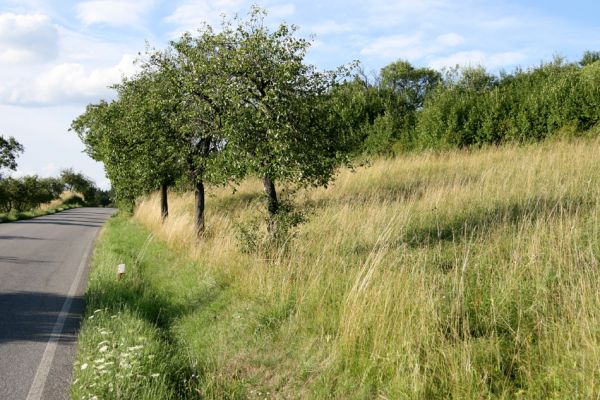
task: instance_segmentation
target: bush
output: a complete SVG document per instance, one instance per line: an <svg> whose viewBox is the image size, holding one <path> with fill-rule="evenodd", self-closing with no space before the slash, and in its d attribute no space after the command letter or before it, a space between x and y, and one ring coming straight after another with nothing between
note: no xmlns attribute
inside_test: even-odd
<svg viewBox="0 0 600 400"><path fill-rule="evenodd" d="M565 63L561 58L527 71L517 70L513 73L494 78L481 69L454 70L426 101L417 121L416 135L421 147L459 147L475 145L494 144L511 141L528 142L543 139L557 134L564 135L566 131L571 135L582 133L600 122L600 61L585 64Z"/></svg>
<svg viewBox="0 0 600 400"><path fill-rule="evenodd" d="M59 197L63 190L63 186L61 182L54 178L42 178L34 175L32 176L25 176L17 179L13 178L8 178L0 180L0 210L4 212L9 212L13 210L20 212L37 208L42 204L47 203Z"/></svg>
<svg viewBox="0 0 600 400"><path fill-rule="evenodd" d="M243 253L263 253L268 256L271 251L276 250L285 250L291 241L295 236L295 228L307 221L307 216L310 212L310 208L300 208L287 199L282 199L280 203L278 212L275 218L274 231L269 233L259 227L264 223L269 224L269 218L262 216L256 216L245 221L236 224L236 238L238 242L239 248Z"/></svg>
<svg viewBox="0 0 600 400"><path fill-rule="evenodd" d="M63 204L68 205L80 205L82 206L86 204L83 198L77 195L72 195L63 201Z"/></svg>

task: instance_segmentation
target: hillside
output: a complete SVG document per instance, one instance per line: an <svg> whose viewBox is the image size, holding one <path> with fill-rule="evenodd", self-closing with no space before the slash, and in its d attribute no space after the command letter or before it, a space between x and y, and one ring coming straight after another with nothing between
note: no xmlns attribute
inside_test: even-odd
<svg viewBox="0 0 600 400"><path fill-rule="evenodd" d="M158 194L141 201L132 219L122 216L111 221L96 251L88 292L88 315L83 326L73 395L130 398L198 397L213 398L591 398L600 394L600 356L599 352L600 294L600 142L598 138L414 155L375 161L369 166L341 172L329 189L312 189L297 194L297 206L306 219L274 248L253 232L264 218L260 183L246 181L237 190L210 188L206 211L207 231L197 243L192 222L193 194L171 195L168 222L161 224ZM138 361L126 364L135 380L125 379L118 360L133 354L141 346ZM115 281L114 268L123 261L131 268L124 280ZM108 346L100 363L96 351Z"/></svg>

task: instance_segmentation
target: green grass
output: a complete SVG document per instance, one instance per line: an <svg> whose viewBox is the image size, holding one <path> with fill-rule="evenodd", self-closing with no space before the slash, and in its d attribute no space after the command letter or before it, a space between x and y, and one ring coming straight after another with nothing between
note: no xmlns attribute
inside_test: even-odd
<svg viewBox="0 0 600 400"><path fill-rule="evenodd" d="M93 257L86 298L86 310L79 338L79 345L71 394L73 399L104 398L126 399L231 398L247 398L245 382L228 382L208 374L228 353L241 351L246 342L237 339L254 337L266 347L265 338L254 334L265 329L269 331L281 316L274 316L259 303L245 300L216 275L203 273L198 263L175 253L145 229L125 215L119 215L109 221L99 240ZM127 272L123 280L116 279L116 268L119 263L126 263Z"/></svg>
<svg viewBox="0 0 600 400"><path fill-rule="evenodd" d="M78 399L100 398L133 399L163 399L180 398L189 392L186 381L193 379L193 374L189 372L187 358L179 353L171 338L170 327L172 320L184 312L184 305L165 291L155 286L149 278L160 269L178 262L164 245L152 240L151 236L138 226L131 223L126 216L121 215L111 219L98 243L92 262L92 269L86 294L86 311L79 341L79 346L71 397ZM124 279L116 280L116 270L119 263L127 264L127 273Z"/></svg>
<svg viewBox="0 0 600 400"><path fill-rule="evenodd" d="M593 139L416 155L376 162L355 172L343 171L330 189L310 190L298 196L297 207L307 212L309 221L297 228L285 251L243 252L238 227L261 216L260 182L244 182L234 196L226 190L212 189L207 205L208 232L200 241L194 239L192 222L193 195L172 195L169 220L162 225L156 194L141 202L133 218L122 215L111 220L99 242L94 256L72 394L74 398L251 398L380 399L481 398L499 399L596 398L600 395L600 279L600 139ZM126 369L120 361L138 345L137 363ZM127 263L127 278L116 281L116 264Z"/></svg>
<svg viewBox="0 0 600 400"><path fill-rule="evenodd" d="M62 204L62 205L46 209L39 209L28 211L22 212L12 211L8 213L0 213L0 223L8 222L12 222L20 220L24 220L42 216L54 214L70 209L77 208L81 207L81 205L75 204Z"/></svg>

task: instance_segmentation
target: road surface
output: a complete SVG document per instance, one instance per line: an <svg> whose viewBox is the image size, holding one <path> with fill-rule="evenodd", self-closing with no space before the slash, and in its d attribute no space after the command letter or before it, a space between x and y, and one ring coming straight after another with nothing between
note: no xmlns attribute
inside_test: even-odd
<svg viewBox="0 0 600 400"><path fill-rule="evenodd" d="M79 208L65 211L57 214L19 222L0 224L0 399L15 400L51 400L68 398L80 317L83 310L83 295L86 283L89 257L100 228L113 213L114 209L92 208Z"/></svg>

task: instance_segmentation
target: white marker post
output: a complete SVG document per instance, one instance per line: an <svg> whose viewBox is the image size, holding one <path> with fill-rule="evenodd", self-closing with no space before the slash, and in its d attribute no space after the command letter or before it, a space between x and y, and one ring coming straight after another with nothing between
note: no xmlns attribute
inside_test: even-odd
<svg viewBox="0 0 600 400"><path fill-rule="evenodd" d="M125 264L119 264L117 267L117 278L118 280L122 279L122 278L125 274Z"/></svg>

